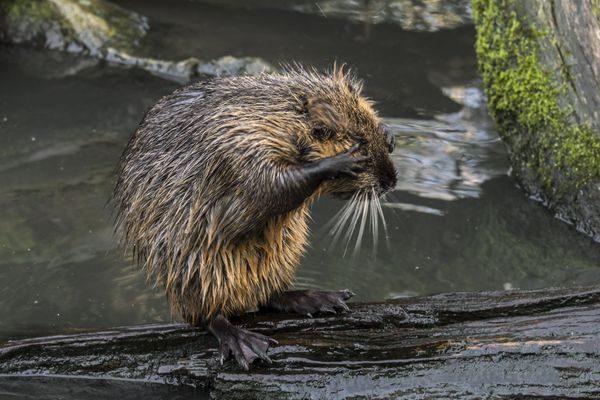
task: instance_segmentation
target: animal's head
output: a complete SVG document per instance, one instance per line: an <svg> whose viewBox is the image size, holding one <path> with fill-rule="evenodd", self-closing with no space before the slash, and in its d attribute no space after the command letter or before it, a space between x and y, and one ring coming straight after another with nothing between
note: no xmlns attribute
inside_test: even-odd
<svg viewBox="0 0 600 400"><path fill-rule="evenodd" d="M327 182L324 188L326 192L345 197L361 191L381 195L394 188L397 180L394 166L389 155L394 150L394 135L391 129L381 122L371 102L361 94L362 83L346 72L335 67L330 74L321 74L311 71L300 71L304 89L298 99L301 111L305 115L307 128L299 137L299 143L307 159L316 159L335 155L349 149L355 144L360 144L360 153L370 158L364 163L364 167L354 179L350 177Z"/></svg>

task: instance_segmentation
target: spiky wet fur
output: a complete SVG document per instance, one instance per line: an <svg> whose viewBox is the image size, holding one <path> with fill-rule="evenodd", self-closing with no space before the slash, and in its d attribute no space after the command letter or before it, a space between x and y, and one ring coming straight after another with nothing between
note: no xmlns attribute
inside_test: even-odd
<svg viewBox="0 0 600 400"><path fill-rule="evenodd" d="M339 68L325 74L294 68L280 74L243 77L220 78L187 86L163 98L149 110L130 141L121 159L114 196L117 213L117 225L126 245L130 246L157 284L164 287L172 309L193 325L219 314L232 315L265 304L270 296L291 287L295 270L307 244L308 230L307 221L309 205L320 195L327 192L350 192L363 189L370 191L377 186L380 171L388 170L391 165L383 141L376 137L379 120L369 101L360 95L361 84ZM312 193L298 200L297 176L290 172L295 166L337 154L351 147L358 140L363 141L373 160L370 167L355 180L342 179L324 182ZM382 151L385 159L378 156Z"/></svg>

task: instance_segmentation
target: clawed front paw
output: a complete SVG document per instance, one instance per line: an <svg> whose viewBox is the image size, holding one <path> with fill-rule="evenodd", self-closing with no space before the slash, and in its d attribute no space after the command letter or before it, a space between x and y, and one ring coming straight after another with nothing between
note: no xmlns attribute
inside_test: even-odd
<svg viewBox="0 0 600 400"><path fill-rule="evenodd" d="M339 311L350 311L345 302L355 295L352 291L346 289L338 291L327 291L305 290L289 291L275 297L268 303L268 308L283 312L297 313L312 318L314 314L319 313L335 314Z"/></svg>
<svg viewBox="0 0 600 400"><path fill-rule="evenodd" d="M328 163L329 179L334 179L345 176L347 177L356 178L361 171L364 170L364 162L370 160L369 156L355 154L360 151L360 144L355 144L348 150L324 160Z"/></svg>

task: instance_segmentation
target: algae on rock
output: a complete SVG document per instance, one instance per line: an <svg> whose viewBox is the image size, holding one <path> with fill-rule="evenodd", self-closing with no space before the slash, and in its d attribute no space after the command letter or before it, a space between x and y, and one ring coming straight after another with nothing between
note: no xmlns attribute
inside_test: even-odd
<svg viewBox="0 0 600 400"><path fill-rule="evenodd" d="M473 12L477 30L476 49L490 111L498 126L500 134L510 150L514 173L527 192L539 199L556 212L558 217L572 223L580 230L600 241L600 87L600 44L592 38L600 36L598 20L593 12L593 0L586 0L578 3L562 0L520 2L515 0L473 0Z"/></svg>
<svg viewBox="0 0 600 400"><path fill-rule="evenodd" d="M0 7L5 15L5 27L2 33L2 40L13 43L40 43L51 49L65 50L72 52L83 52L91 55L98 56L107 51L110 47L118 48L122 51L130 50L137 45L148 29L148 23L145 17L103 0L6 0Z"/></svg>
<svg viewBox="0 0 600 400"><path fill-rule="evenodd" d="M253 57L243 57L239 58L228 56L205 62L193 57L182 60L165 60L154 58L141 44L149 29L149 24L146 17L118 6L106 0L1 0L0 5L0 42L38 47L87 55L116 64L140 68L161 76L180 82L185 82L198 75L245 75L272 71L273 67L263 60Z"/></svg>

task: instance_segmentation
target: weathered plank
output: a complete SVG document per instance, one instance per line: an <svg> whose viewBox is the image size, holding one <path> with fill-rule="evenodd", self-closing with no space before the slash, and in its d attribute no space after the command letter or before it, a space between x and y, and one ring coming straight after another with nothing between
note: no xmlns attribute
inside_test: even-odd
<svg viewBox="0 0 600 400"><path fill-rule="evenodd" d="M600 398L600 288L474 293L459 293L368 304L353 304L350 313L306 319L293 316L262 313L241 318L238 323L276 338L280 343L270 350L273 365L257 365L249 372L242 371L233 363L218 365L214 340L203 332L181 324L152 325L120 328L99 332L15 341L0 348L0 372L12 376L83 376L101 378L121 378L208 388L213 396L220 399L357 398L390 398L406 396L413 398L512 398L516 396L559 398Z"/></svg>

